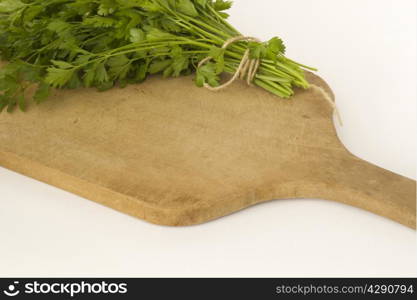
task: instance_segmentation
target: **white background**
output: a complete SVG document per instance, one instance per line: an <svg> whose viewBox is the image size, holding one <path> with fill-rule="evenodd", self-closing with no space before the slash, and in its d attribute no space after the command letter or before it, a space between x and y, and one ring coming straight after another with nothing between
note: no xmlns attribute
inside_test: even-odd
<svg viewBox="0 0 417 300"><path fill-rule="evenodd" d="M416 235L415 231L373 214L337 203L314 199L272 201L202 225L179 228L157 226L135 219L66 192L0 168L0 276L265 276L282 277L295 276L416 276ZM382 167L415 179L416 163L416 0L279 0L236 0L230 21L244 33L266 39L279 34L287 44L289 57L319 68L319 73L334 89L345 126L338 129L340 138L353 153Z"/></svg>

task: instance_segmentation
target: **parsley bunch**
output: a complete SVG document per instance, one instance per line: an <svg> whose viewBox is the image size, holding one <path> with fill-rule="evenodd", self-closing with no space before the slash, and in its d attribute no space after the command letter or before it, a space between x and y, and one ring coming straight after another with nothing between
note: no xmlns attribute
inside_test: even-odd
<svg viewBox="0 0 417 300"><path fill-rule="evenodd" d="M307 88L308 84L304 75L303 68L313 69L293 61L285 57L285 47L281 39L276 37L264 43L240 41L225 49L221 46L229 39L241 34L226 21L228 15L224 12L231 7L231 2L222 0L0 0L0 54L2 59L10 62L0 70L0 112L6 108L10 112L17 106L24 111L28 97L27 88L34 84L38 85L36 91L31 97L38 104L48 98L51 88L67 88L96 87L101 91L112 88L117 84L122 87L128 84L142 82L151 74L162 73L164 77L186 75L196 71L196 84L201 87L206 83L214 87L219 85L221 73L235 73L246 50L250 48L250 57L261 59L261 63L254 81L255 84L280 97L287 98L293 95L293 86ZM198 68L197 64L207 56L211 56L214 60Z"/></svg>

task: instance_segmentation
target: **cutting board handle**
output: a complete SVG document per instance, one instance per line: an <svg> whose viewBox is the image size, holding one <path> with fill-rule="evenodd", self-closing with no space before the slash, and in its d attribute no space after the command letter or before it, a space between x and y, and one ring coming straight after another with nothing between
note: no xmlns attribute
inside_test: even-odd
<svg viewBox="0 0 417 300"><path fill-rule="evenodd" d="M416 230L416 181L394 173L379 167L354 156L350 154L344 157L325 169L322 175L321 182L333 188L323 189L322 197L330 200L334 200L356 206L386 217Z"/></svg>

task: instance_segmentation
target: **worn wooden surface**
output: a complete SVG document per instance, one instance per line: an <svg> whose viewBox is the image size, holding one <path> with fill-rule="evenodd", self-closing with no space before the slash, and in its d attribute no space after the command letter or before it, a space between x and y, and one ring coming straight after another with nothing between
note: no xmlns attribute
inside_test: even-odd
<svg viewBox="0 0 417 300"><path fill-rule="evenodd" d="M143 84L101 93L91 89L71 91L56 91L49 101L39 106L31 105L27 113L0 114L0 165L153 223L168 225L188 225L206 222L260 202L285 198L320 198L343 202L385 216L415 229L416 194L414 181L375 166L351 155L338 139L333 125L331 108L318 92L299 90L292 100L279 99L258 88L248 87L241 82L217 94L194 86L191 76L174 79L152 78ZM309 80L331 92L326 84L316 76L309 75Z"/></svg>

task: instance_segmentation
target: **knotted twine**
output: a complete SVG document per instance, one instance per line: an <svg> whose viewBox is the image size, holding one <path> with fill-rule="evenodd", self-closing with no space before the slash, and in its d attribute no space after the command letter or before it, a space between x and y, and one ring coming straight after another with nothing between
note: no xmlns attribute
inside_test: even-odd
<svg viewBox="0 0 417 300"><path fill-rule="evenodd" d="M222 90L226 88L239 78L244 80L246 79L247 84L251 85L256 76L258 70L260 66L261 61L258 57L254 59L250 58L250 49L248 48L245 52L236 71L230 79L226 82L216 87L213 87L206 83L203 84L205 88L211 91L217 91ZM320 93L333 109L341 126L343 126L342 118L338 109L335 103L330 95L321 87L317 85L310 83L310 87L314 90ZM262 41L257 38L248 36L237 36L229 39L223 44L222 49L226 49L232 44L236 42L241 41L255 42L262 43ZM213 57L209 56L199 62L198 67L199 68L209 61L213 59Z"/></svg>

